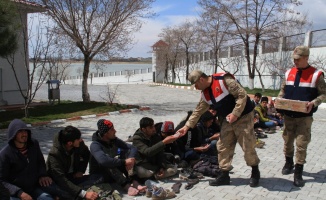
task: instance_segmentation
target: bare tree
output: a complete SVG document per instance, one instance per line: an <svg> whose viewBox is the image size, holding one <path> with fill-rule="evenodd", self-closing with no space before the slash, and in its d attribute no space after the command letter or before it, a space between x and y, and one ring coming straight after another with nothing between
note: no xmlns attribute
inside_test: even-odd
<svg viewBox="0 0 326 200"><path fill-rule="evenodd" d="M70 66L71 68L71 61L69 60L64 60L60 58L54 57L49 57L47 60L48 65L47 66L45 69L47 75L49 80L57 80L64 81L67 76L67 71Z"/></svg>
<svg viewBox="0 0 326 200"><path fill-rule="evenodd" d="M28 27L22 27L22 31L19 36L23 38L24 43L23 46L23 50L7 56L6 59L11 67L13 71L19 90L24 100L25 117L29 117L29 111L28 109L34 98L37 91L41 86L44 82L47 76L45 71L47 58L50 53L50 45L54 38L53 34L49 33L49 29L44 28L44 24L42 22L44 19L40 16L34 16L36 17L35 21L41 22L38 26L37 30L32 33L31 29L33 28L34 19L30 19ZM25 90L25 82L20 82L19 76L21 68L16 68L14 63L21 59L23 60L23 68L27 75L27 87ZM19 13L22 26L24 26L22 13L24 12L22 8L19 8ZM30 59L27 57L29 53L32 58ZM32 60L30 65L29 60ZM40 75L36 76L38 72ZM27 31L30 33L28 35Z"/></svg>
<svg viewBox="0 0 326 200"><path fill-rule="evenodd" d="M102 73L105 67L105 64L102 62L96 62L93 66L93 67L96 71L96 72L98 75L100 70Z"/></svg>
<svg viewBox="0 0 326 200"><path fill-rule="evenodd" d="M162 49L161 53L160 58L158 61L165 72L164 76L166 81L168 82L168 72L169 68L171 68L172 78L172 82L176 81L174 80L176 76L175 69L177 64L180 59L182 51L181 42L178 38L176 28L172 27L167 27L162 30L162 31L163 32L158 35L168 44L167 48Z"/></svg>
<svg viewBox="0 0 326 200"><path fill-rule="evenodd" d="M129 80L131 76L132 77L134 74L133 70L125 70L125 76L127 79L129 84Z"/></svg>
<svg viewBox="0 0 326 200"><path fill-rule="evenodd" d="M107 90L105 94L104 92L105 96L100 95L101 98L107 102L107 104L113 104L116 96L119 85L115 85L115 87L108 85L107 86Z"/></svg>
<svg viewBox="0 0 326 200"><path fill-rule="evenodd" d="M232 0L228 1L222 0L199 0L210 7L212 11L222 13L233 24L230 29L229 33L236 41L240 40L244 47L245 56L249 78L249 88L254 89L254 81L256 70L256 61L258 53L258 45L262 39L273 38L280 35L280 34L284 29L288 30L299 24L306 24L306 18L298 15L298 13L288 9L291 5L297 6L302 4L296 0L292 1L274 0L275 1L263 0Z"/></svg>
<svg viewBox="0 0 326 200"><path fill-rule="evenodd" d="M46 5L49 10L49 14L60 28L57 31L68 36L74 43L80 51L84 58L83 76L82 85L82 98L84 102L90 102L90 97L88 91L87 79L88 79L90 63L96 55L102 55L108 57L115 56L128 50L132 42L131 34L140 29L141 25L140 17L150 17L152 15L147 11L154 0L102 0L82 1L60 0L40 0Z"/></svg>
<svg viewBox="0 0 326 200"><path fill-rule="evenodd" d="M197 44L198 38L197 39L198 33L198 27L195 23L188 21L186 21L179 26L177 27L176 32L177 39L181 41L183 51L184 51L186 63L186 79L188 80L189 69L190 63L190 52L195 50L198 43Z"/></svg>
<svg viewBox="0 0 326 200"><path fill-rule="evenodd" d="M219 66L219 50L222 45L225 44L228 38L227 32L231 24L229 22L222 13L218 12L214 12L210 6L206 4L206 1L198 1L199 5L203 8L203 12L200 14L200 18L197 23L199 33L201 37L198 37L202 44L206 46L205 50L209 52L209 62L214 68L214 72L216 73Z"/></svg>

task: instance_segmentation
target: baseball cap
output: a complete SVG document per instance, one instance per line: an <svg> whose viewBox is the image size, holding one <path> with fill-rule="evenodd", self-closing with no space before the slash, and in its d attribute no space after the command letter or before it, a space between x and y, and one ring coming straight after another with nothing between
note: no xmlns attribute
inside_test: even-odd
<svg viewBox="0 0 326 200"><path fill-rule="evenodd" d="M101 136L108 132L113 126L113 123L109 120L103 119L101 119L97 122L98 130Z"/></svg>
<svg viewBox="0 0 326 200"><path fill-rule="evenodd" d="M161 128L161 132L164 133L170 134L174 134L174 123L171 121L164 121Z"/></svg>
<svg viewBox="0 0 326 200"><path fill-rule="evenodd" d="M190 84L195 84L195 82L197 82L201 76L202 76L203 72L199 70L193 70L188 76L188 80L192 83Z"/></svg>
<svg viewBox="0 0 326 200"><path fill-rule="evenodd" d="M303 56L309 56L310 50L309 52L309 47L305 46L298 46L294 49L292 57L294 59L298 59L302 57Z"/></svg>

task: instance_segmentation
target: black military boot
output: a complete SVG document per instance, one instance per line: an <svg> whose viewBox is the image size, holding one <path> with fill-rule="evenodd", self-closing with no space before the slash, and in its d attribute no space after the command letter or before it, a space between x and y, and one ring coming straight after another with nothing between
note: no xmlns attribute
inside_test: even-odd
<svg viewBox="0 0 326 200"><path fill-rule="evenodd" d="M284 157L286 158L286 162L282 170L282 174L284 175L288 175L288 174L292 173L292 172L294 165L293 161L293 157Z"/></svg>
<svg viewBox="0 0 326 200"><path fill-rule="evenodd" d="M229 171L221 171L218 175L214 181L209 181L209 185L212 186L230 185L230 180Z"/></svg>
<svg viewBox="0 0 326 200"><path fill-rule="evenodd" d="M256 166L252 166L252 172L249 184L251 188L252 187L257 187L259 185L260 173L258 166L258 165Z"/></svg>
<svg viewBox="0 0 326 200"><path fill-rule="evenodd" d="M302 177L303 169L303 165L297 164L295 165L294 178L294 182L293 184L298 187L303 187L305 183Z"/></svg>

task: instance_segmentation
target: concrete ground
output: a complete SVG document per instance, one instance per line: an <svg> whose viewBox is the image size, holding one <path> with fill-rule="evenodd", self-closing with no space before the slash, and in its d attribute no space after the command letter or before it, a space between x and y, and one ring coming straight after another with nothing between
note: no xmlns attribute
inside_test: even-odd
<svg viewBox="0 0 326 200"><path fill-rule="evenodd" d="M176 199L185 199L189 200L202 199L316 199L326 199L326 156L326 138L324 134L326 118L326 109L319 109L314 115L314 120L312 128L312 140L308 147L307 163L304 167L304 179L306 183L304 187L300 188L293 186L293 174L289 175L282 175L281 170L284 164L283 145L283 141L281 135L281 130L273 134L269 134L267 139L262 139L267 143L263 149L257 149L258 155L261 161L260 166L261 175L260 186L256 188L252 188L248 186L249 179L251 172L251 168L247 166L243 158L243 153L239 145L237 146L232 165L234 166L233 172L230 176L232 182L230 186L213 187L208 185L208 181L213 179L208 177L203 179L190 190L185 190L186 181L182 181L181 192L177 195ZM32 127L33 136L39 140L41 145L42 151L46 158L51 147L53 134L69 124L78 127L82 132L82 137L88 146L91 141L91 134L97 130L96 123L99 119L104 118L111 120L116 128L118 137L124 139L133 134L139 125L139 120L145 116L153 118L155 122L168 120L173 121L176 125L186 115L186 111L194 109L200 97L200 91L179 89L166 87L141 84L135 85L119 85L117 89L117 97L115 102L127 104L133 104L143 106L149 106L152 110L125 113L73 121L67 121L63 123L52 123L44 126ZM61 99L74 100L81 100L81 86L61 85ZM107 86L89 86L89 92L91 96L91 100L98 101L104 101L103 96L105 96L107 90ZM47 87L42 87L35 99L42 100L47 100ZM160 181L160 185L165 188L170 188L179 178ZM6 134L7 130L0 130L0 147L4 146L6 142ZM123 199L150 199L143 196L130 197L123 193Z"/></svg>

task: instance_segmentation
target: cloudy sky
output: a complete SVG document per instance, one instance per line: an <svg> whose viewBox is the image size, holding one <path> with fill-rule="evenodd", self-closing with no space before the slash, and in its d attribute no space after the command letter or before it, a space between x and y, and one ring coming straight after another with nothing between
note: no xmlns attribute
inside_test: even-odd
<svg viewBox="0 0 326 200"><path fill-rule="evenodd" d="M151 47L155 42L159 40L158 36L161 31L164 27L176 25L188 19L193 19L197 17L199 8L197 4L197 0L156 0L152 8L156 12L158 16L154 18L146 20L142 27L140 31L134 35L136 44L134 45L133 49L129 51L128 56L131 57L151 57ZM325 23L326 15L326 0L300 0L302 3L302 5L296 8L302 13L307 14L309 18L313 23L313 30L322 29L326 28L326 21Z"/></svg>

